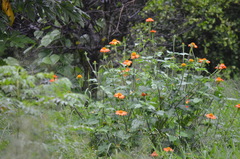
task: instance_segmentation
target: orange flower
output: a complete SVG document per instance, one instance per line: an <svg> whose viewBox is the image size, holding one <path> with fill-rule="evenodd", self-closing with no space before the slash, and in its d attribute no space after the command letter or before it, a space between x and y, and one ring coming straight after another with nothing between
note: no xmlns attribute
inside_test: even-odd
<svg viewBox="0 0 240 159"><path fill-rule="evenodd" d="M155 157L159 156L155 150L150 156Z"/></svg>
<svg viewBox="0 0 240 159"><path fill-rule="evenodd" d="M193 59L189 59L189 62L194 62L194 60Z"/></svg>
<svg viewBox="0 0 240 159"><path fill-rule="evenodd" d="M55 78L59 78L58 77L57 75L53 75L54 80Z"/></svg>
<svg viewBox="0 0 240 159"><path fill-rule="evenodd" d="M57 79L50 79L49 82L53 82Z"/></svg>
<svg viewBox="0 0 240 159"><path fill-rule="evenodd" d="M170 151L173 152L174 150L172 148L168 147L162 149L165 151L168 152Z"/></svg>
<svg viewBox="0 0 240 159"><path fill-rule="evenodd" d="M222 78L218 77L214 80L217 82L221 82L224 81Z"/></svg>
<svg viewBox="0 0 240 159"><path fill-rule="evenodd" d="M205 116L210 119L216 119L216 116L211 113L210 114L206 114Z"/></svg>
<svg viewBox="0 0 240 159"><path fill-rule="evenodd" d="M201 63L203 63L204 62L209 64L211 62L205 58L202 58L201 60L200 58L198 62Z"/></svg>
<svg viewBox="0 0 240 159"><path fill-rule="evenodd" d="M115 92L114 97L121 99L124 99L126 97L121 93L116 93Z"/></svg>
<svg viewBox="0 0 240 159"><path fill-rule="evenodd" d="M185 106L185 108L189 108L189 106Z"/></svg>
<svg viewBox="0 0 240 159"><path fill-rule="evenodd" d="M77 75L78 80L80 78L82 78L82 75Z"/></svg>
<svg viewBox="0 0 240 159"><path fill-rule="evenodd" d="M156 30L152 30L149 32L153 33L156 33Z"/></svg>
<svg viewBox="0 0 240 159"><path fill-rule="evenodd" d="M121 44L121 42L115 39L114 39L110 42L109 43L109 44L114 45Z"/></svg>
<svg viewBox="0 0 240 159"><path fill-rule="evenodd" d="M141 96L147 96L147 93L141 93Z"/></svg>
<svg viewBox="0 0 240 159"><path fill-rule="evenodd" d="M115 112L116 115L125 116L128 114L127 112L122 110L119 110Z"/></svg>
<svg viewBox="0 0 240 159"><path fill-rule="evenodd" d="M155 21L151 18L147 18L146 21L147 22L153 22Z"/></svg>
<svg viewBox="0 0 240 159"><path fill-rule="evenodd" d="M240 109L240 104L238 104L234 106L237 108Z"/></svg>
<svg viewBox="0 0 240 159"><path fill-rule="evenodd" d="M182 67L186 67L187 66L186 63L182 63L181 65Z"/></svg>
<svg viewBox="0 0 240 159"><path fill-rule="evenodd" d="M132 61L130 60L126 60L122 63L125 65L130 66L132 63Z"/></svg>
<svg viewBox="0 0 240 159"><path fill-rule="evenodd" d="M129 72L130 70L130 68L125 68L127 69L120 71L123 72Z"/></svg>
<svg viewBox="0 0 240 159"><path fill-rule="evenodd" d="M215 69L221 69L219 70L223 69L226 69L227 68L224 63L221 63L221 64L215 67Z"/></svg>
<svg viewBox="0 0 240 159"><path fill-rule="evenodd" d="M198 46L193 42L189 44L188 47L198 48Z"/></svg>
<svg viewBox="0 0 240 159"><path fill-rule="evenodd" d="M109 49L105 47L104 47L102 48L101 48L100 52L106 53L111 51L109 50L111 49Z"/></svg>
<svg viewBox="0 0 240 159"><path fill-rule="evenodd" d="M190 100L188 99L184 102L187 104L189 104Z"/></svg>
<svg viewBox="0 0 240 159"><path fill-rule="evenodd" d="M140 57L141 56L136 53L137 52L132 52L131 55L131 59L136 59Z"/></svg>

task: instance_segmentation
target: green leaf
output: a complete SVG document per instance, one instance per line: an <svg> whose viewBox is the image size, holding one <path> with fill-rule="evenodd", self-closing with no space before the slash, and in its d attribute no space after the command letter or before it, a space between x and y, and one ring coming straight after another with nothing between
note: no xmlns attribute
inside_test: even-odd
<svg viewBox="0 0 240 159"><path fill-rule="evenodd" d="M38 39L42 36L44 32L42 31L37 30L37 31L34 32L34 35L36 39Z"/></svg>
<svg viewBox="0 0 240 159"><path fill-rule="evenodd" d="M50 61L51 59L52 65L53 65L57 63L59 61L60 57L59 55L54 54L50 56Z"/></svg>
<svg viewBox="0 0 240 159"><path fill-rule="evenodd" d="M202 101L202 99L200 98L194 98L193 101L193 103L198 103Z"/></svg>
<svg viewBox="0 0 240 159"><path fill-rule="evenodd" d="M140 108L142 108L142 105L140 104L135 104L131 106L131 107L135 109Z"/></svg>
<svg viewBox="0 0 240 159"><path fill-rule="evenodd" d="M9 57L6 59L3 60L9 65L14 66L19 66L19 62L17 61L18 60L12 57Z"/></svg>
<svg viewBox="0 0 240 159"><path fill-rule="evenodd" d="M155 113L158 115L163 116L164 115L164 111L160 110Z"/></svg>
<svg viewBox="0 0 240 159"><path fill-rule="evenodd" d="M143 125L144 125L144 122L143 121L138 119L134 119L132 122L131 126L131 130L134 131L138 129Z"/></svg>
<svg viewBox="0 0 240 159"><path fill-rule="evenodd" d="M38 47L42 46L46 47L55 40L59 38L60 36L60 31L58 30L54 30L50 33L49 33L42 38L41 41L41 45Z"/></svg>
<svg viewBox="0 0 240 159"><path fill-rule="evenodd" d="M42 59L42 63L48 64L52 64L52 62L49 56L47 56Z"/></svg>
<svg viewBox="0 0 240 159"><path fill-rule="evenodd" d="M172 142L178 140L178 137L170 135L169 136L168 138L170 139L168 140Z"/></svg>

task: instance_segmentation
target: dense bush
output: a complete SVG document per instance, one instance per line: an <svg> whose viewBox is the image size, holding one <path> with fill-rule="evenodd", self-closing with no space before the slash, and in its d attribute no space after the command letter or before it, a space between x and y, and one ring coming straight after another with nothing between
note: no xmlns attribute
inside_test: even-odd
<svg viewBox="0 0 240 159"><path fill-rule="evenodd" d="M240 23L239 18L235 18L240 16L240 5L239 1L235 0L226 1L224 0L207 0L199 2L192 0L175 0L171 1L161 0L153 0L149 1L145 8L144 16L149 16L159 21L154 28L157 32L157 36L159 37L159 45L167 46L167 48L172 46L170 42L175 38L176 40L176 46L181 46L181 42L188 43L193 41L200 45L197 51L196 50L196 55L206 57L210 59L216 59L216 61L213 61L208 69L212 72L214 67L217 63L217 61L221 61L225 63L230 67L233 74L239 72L239 66L238 62L239 56L239 38L240 36L238 27Z"/></svg>

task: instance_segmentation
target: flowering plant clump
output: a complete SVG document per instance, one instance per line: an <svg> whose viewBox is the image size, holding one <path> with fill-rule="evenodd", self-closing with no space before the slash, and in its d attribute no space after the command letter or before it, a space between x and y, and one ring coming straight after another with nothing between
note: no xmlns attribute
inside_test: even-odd
<svg viewBox="0 0 240 159"><path fill-rule="evenodd" d="M158 47L153 33L149 35L149 31L155 33L152 27L154 20L149 17L144 23L143 31L138 30L141 34L137 34L134 48L129 49L126 44L126 38L123 42L121 47L116 46L122 43L115 39L108 43L114 48L114 57L110 60L105 59L110 65L102 65L98 68L92 68L97 79L89 79L89 81L94 81L98 87L97 92L97 100L81 111L94 112L92 118L84 117L87 119L86 124L93 127L92 137L94 136L92 144L102 153L115 153L114 149L123 149L127 147L133 147L142 142L140 138L148 138L153 148L147 152L152 152L151 157L155 157L160 156L159 152L153 150L162 150L166 152L175 152L179 153L182 148L191 147L195 148L202 145L199 140L211 131L211 127L215 126L217 116L211 113L205 114L212 111L220 117L219 113L211 108L214 102L223 100L222 88L220 82L224 81L219 73L223 71L216 70L212 73L208 72L206 65L211 63L209 59L196 57L192 51L199 47L193 42L186 46L182 44L183 49L182 52L170 51L163 51ZM105 53L110 51L106 46L99 51ZM220 64L217 69L225 69L226 65ZM176 153L167 153L161 152L165 155L172 155ZM199 135L199 131L205 132L205 135ZM165 145L171 145L171 147L162 148ZM119 63L117 67L113 67L115 63ZM187 54L185 51L185 47L189 50ZM197 124L201 125L200 129Z"/></svg>

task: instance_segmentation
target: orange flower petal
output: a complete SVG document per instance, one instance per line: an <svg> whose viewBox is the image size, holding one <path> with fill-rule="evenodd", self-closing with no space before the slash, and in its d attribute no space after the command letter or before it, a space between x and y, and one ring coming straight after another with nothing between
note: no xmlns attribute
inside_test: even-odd
<svg viewBox="0 0 240 159"><path fill-rule="evenodd" d="M114 39L110 42L109 43L109 44L114 45L121 44L121 42L115 39Z"/></svg>
<svg viewBox="0 0 240 159"><path fill-rule="evenodd" d="M151 18L147 18L146 21L147 22L153 22L155 21Z"/></svg>
<svg viewBox="0 0 240 159"><path fill-rule="evenodd" d="M109 50L111 49L109 49L105 47L104 47L102 48L101 48L100 52L106 53L111 51Z"/></svg>
<svg viewBox="0 0 240 159"><path fill-rule="evenodd" d="M150 156L155 157L159 156L155 150Z"/></svg>
<svg viewBox="0 0 240 159"><path fill-rule="evenodd" d="M237 108L240 109L240 104L238 104L234 106Z"/></svg>
<svg viewBox="0 0 240 159"><path fill-rule="evenodd" d="M206 114L205 116L210 119L216 119L216 116L211 113L210 114Z"/></svg>
<svg viewBox="0 0 240 159"><path fill-rule="evenodd" d="M119 110L115 112L116 115L125 116L128 114L127 112L122 110Z"/></svg>
<svg viewBox="0 0 240 159"><path fill-rule="evenodd" d="M168 147L162 149L165 151L168 152L170 151L173 152L174 150L172 148Z"/></svg>

